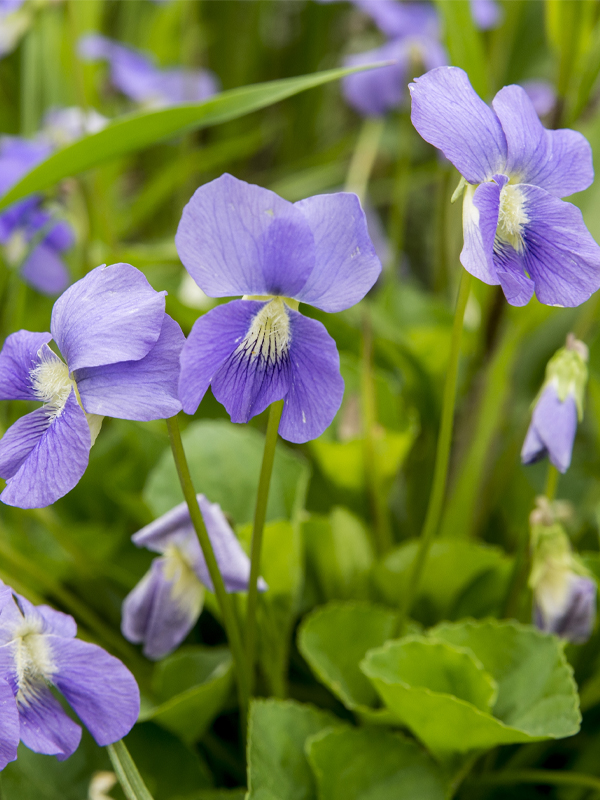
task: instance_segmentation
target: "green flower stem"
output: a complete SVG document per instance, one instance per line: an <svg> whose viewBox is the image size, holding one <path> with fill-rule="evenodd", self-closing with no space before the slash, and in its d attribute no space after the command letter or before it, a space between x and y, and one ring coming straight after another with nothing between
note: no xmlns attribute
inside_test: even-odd
<svg viewBox="0 0 600 800"><path fill-rule="evenodd" d="M279 427L284 401L280 400L270 405L263 457L257 495L251 545L251 567L247 602L246 619L246 660L248 671L248 681L250 697L254 690L254 672L256 644L258 591L258 583L263 534L266 517L268 498L271 478L275 455Z"/></svg>
<svg viewBox="0 0 600 800"><path fill-rule="evenodd" d="M374 165L385 124L384 118L367 117L363 122L348 169L345 187L345 191L356 193L363 204L364 203L371 174Z"/></svg>
<svg viewBox="0 0 600 800"><path fill-rule="evenodd" d="M379 555L384 555L393 547L393 541L388 509L387 496L380 473L376 449L376 434L377 420L376 397L373 369L373 339L370 309L365 304L363 314L361 383L365 478L374 520L375 545Z"/></svg>
<svg viewBox="0 0 600 800"><path fill-rule="evenodd" d="M545 494L548 500L552 501L555 499L558 482L560 474L556 467L549 462L546 481Z"/></svg>
<svg viewBox="0 0 600 800"><path fill-rule="evenodd" d="M132 758L123 741L121 740L113 744L107 746L107 751L116 775L122 788L127 800L153 800L152 796L148 790Z"/></svg>
<svg viewBox="0 0 600 800"><path fill-rule="evenodd" d="M600 778L581 773L566 771L531 769L509 770L490 774L471 780L469 784L508 785L522 783L528 783L540 785L552 785L579 786L600 791Z"/></svg>
<svg viewBox="0 0 600 800"><path fill-rule="evenodd" d="M416 597L429 550L434 537L438 531L446 488L453 427L460 352L464 315L470 292L472 277L467 271L463 270L461 278L451 337L450 354L444 390L440 429L438 439L433 479L425 522L422 530L417 553L411 573L409 577L407 590L401 602L397 624L397 633L402 633L413 603Z"/></svg>
<svg viewBox="0 0 600 800"><path fill-rule="evenodd" d="M241 635L235 612L232 597L227 593L205 525L198 503L184 450L177 418L176 416L166 420L174 460L184 497L189 509L191 520L199 540L217 598L233 659L236 673L239 699L242 718L242 730L245 730L245 723L249 699L249 689Z"/></svg>

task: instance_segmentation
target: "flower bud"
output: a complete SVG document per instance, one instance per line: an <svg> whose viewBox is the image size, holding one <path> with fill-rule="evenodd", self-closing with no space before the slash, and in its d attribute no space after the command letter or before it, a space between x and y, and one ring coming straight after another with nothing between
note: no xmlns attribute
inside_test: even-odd
<svg viewBox="0 0 600 800"><path fill-rule="evenodd" d="M572 450L578 421L582 420L585 388L588 376L587 362L588 358L588 350L585 344L569 333L565 347L556 352L547 364L545 381L535 401L530 425L522 448L521 457L523 463L528 465L548 456L552 464L562 473L566 472L571 462Z"/></svg>

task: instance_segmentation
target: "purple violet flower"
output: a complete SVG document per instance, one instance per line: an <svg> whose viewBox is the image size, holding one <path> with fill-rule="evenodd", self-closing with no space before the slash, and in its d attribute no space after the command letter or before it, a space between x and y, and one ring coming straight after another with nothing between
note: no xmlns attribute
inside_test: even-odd
<svg viewBox="0 0 600 800"><path fill-rule="evenodd" d="M62 253L74 244L74 233L67 222L53 219L51 214L41 209L41 199L39 195L34 195L14 204L0 215L0 242L4 247L8 263L19 267L21 276L26 282L42 293L54 295L65 289L69 282L69 272L61 257ZM4 136L0 141L0 194L4 194L10 187L34 166L50 154L52 147L44 137L32 140Z"/></svg>
<svg viewBox="0 0 600 800"><path fill-rule="evenodd" d="M50 333L36 333L22 330L8 336L0 353L0 399L37 401L44 405L22 417L7 430L0 442L0 476L8 482L0 500L6 504L26 508L46 507L70 491L79 481L86 469L90 450L100 429L103 416L137 420L159 419L175 415L182 407L177 397L178 361L184 338L178 324L165 313L165 292L156 292L140 271L127 264L97 267L66 291L54 304ZM47 346L53 337L63 356L64 362Z"/></svg>
<svg viewBox="0 0 600 800"><path fill-rule="evenodd" d="M538 116L542 118L548 115L554 109L557 98L556 92L552 84L544 80L528 80L522 82L521 85L526 92Z"/></svg>
<svg viewBox="0 0 600 800"><path fill-rule="evenodd" d="M184 640L199 618L204 602L204 586L213 592L213 585L186 504L182 503L133 535L132 540L136 545L160 553L161 557L154 560L149 571L124 600L122 612L122 634L131 642L144 644L143 654L154 660L165 657ZM227 592L247 591L250 574L250 561L244 552L219 505L210 503L203 494L198 494L197 499ZM259 590L264 592L267 588L264 580L259 578Z"/></svg>
<svg viewBox="0 0 600 800"><path fill-rule="evenodd" d="M500 5L494 0L470 0L471 12L472 17L475 24L480 30L488 30L498 27L502 21L503 14Z"/></svg>
<svg viewBox="0 0 600 800"><path fill-rule="evenodd" d="M69 757L78 747L81 737L81 727L69 717L49 688L55 687L64 697L99 745L104 746L118 741L130 731L138 718L140 705L139 689L133 675L121 662L98 646L75 638L77 627L74 619L45 605L35 606L3 585L0 591L0 702L2 709L2 723L0 735L0 770L16 758L19 739L34 752L55 756L61 761Z"/></svg>
<svg viewBox="0 0 600 800"><path fill-rule="evenodd" d="M524 89L515 85L505 87L497 93L490 108L474 92L464 71L454 67L440 67L415 80L411 85L413 124L423 138L441 150L463 176L461 188L465 185L463 212L464 244L460 260L466 269L485 283L501 286L509 303L518 306L527 304L535 291L539 301L548 305L578 306L600 287L600 249L586 228L580 210L559 198L587 188L593 180L592 152L583 134L570 130L547 130L542 126Z"/></svg>
<svg viewBox="0 0 600 800"><path fill-rule="evenodd" d="M583 643L588 640L594 627L596 612L596 582L592 579L569 571L564 591L559 592L550 590L536 593L533 616L535 625L542 631L555 634L577 644Z"/></svg>
<svg viewBox="0 0 600 800"><path fill-rule="evenodd" d="M292 442L305 442L318 436L329 426L341 403L344 388L336 345L322 324L297 312L300 301L330 313L349 308L365 296L382 270L368 234L364 212L356 195L344 193L316 196L292 204L272 192L225 175L199 188L185 208L176 235L177 250L185 267L203 291L210 297L245 296L214 308L196 321L181 354L180 398L185 412L193 415L210 384L215 398L225 406L233 422L246 422L277 400L285 399L279 434Z"/></svg>
<svg viewBox="0 0 600 800"><path fill-rule="evenodd" d="M209 98L219 91L219 80L210 70L172 69L160 69L146 56L132 48L98 34L88 34L79 41L79 54L85 61L106 60L110 64L111 80L114 86L125 95L136 102L145 103L157 107L163 107L176 104L198 102Z"/></svg>

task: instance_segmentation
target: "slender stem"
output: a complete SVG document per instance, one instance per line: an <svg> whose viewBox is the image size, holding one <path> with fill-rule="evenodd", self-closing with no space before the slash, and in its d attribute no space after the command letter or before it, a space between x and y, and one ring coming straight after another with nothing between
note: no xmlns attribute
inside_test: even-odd
<svg viewBox="0 0 600 800"><path fill-rule="evenodd" d="M148 790L130 754L123 741L121 740L113 744L107 746L107 751L116 775L122 788L127 800L153 800L152 796Z"/></svg>
<svg viewBox="0 0 600 800"><path fill-rule="evenodd" d="M551 501L555 499L558 481L560 474L556 467L549 462L548 467L545 491L546 498Z"/></svg>
<svg viewBox="0 0 600 800"><path fill-rule="evenodd" d="M397 624L397 631L401 634L417 593L431 543L439 527L446 487L453 428L460 349L464 315L470 291L472 276L463 270L461 278L451 337L450 356L444 390L440 429L438 439L433 479L425 522L422 530L417 553L408 582L407 590L401 602Z"/></svg>
<svg viewBox="0 0 600 800"><path fill-rule="evenodd" d="M472 783L491 784L496 785L522 783L529 783L541 785L556 785L579 786L594 789L600 792L600 778L581 773L566 771L531 769L511 770L489 774L472 780Z"/></svg>
<svg viewBox="0 0 600 800"><path fill-rule="evenodd" d="M345 186L345 190L356 193L364 204L366 196L368 184L375 161L384 127L384 118L366 117L362 125L348 170Z"/></svg>
<svg viewBox="0 0 600 800"><path fill-rule="evenodd" d="M249 698L249 692L241 634L238 625L232 598L227 592L198 503L183 446L177 416L166 420L173 455L183 494L189 510L192 523L198 537L212 582L221 613L235 667L242 720L242 730L245 730L245 722Z"/></svg>
<svg viewBox="0 0 600 800"><path fill-rule="evenodd" d="M369 307L365 305L363 314L362 339L362 358L361 383L365 476L368 493L370 498L374 522L375 544L379 555L383 555L391 549L393 542L388 510L386 493L383 486L376 451L376 429L377 421L376 398L373 370L373 340L371 319Z"/></svg>
<svg viewBox="0 0 600 800"><path fill-rule="evenodd" d="M271 478L275 455L279 425L283 408L283 400L279 400L270 406L262 463L258 487L251 546L251 567L247 601L246 624L246 660L248 671L248 682L251 697L254 689L254 670L256 643L258 591L258 583L263 534L266 517L268 498Z"/></svg>

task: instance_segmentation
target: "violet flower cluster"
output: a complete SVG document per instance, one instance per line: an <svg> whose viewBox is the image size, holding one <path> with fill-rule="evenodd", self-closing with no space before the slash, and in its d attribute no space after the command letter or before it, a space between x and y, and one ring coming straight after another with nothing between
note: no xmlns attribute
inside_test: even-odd
<svg viewBox="0 0 600 800"><path fill-rule="evenodd" d="M215 398L225 406L233 422L246 422L276 401L284 399L279 435L292 442L305 442L318 436L329 426L341 403L344 387L336 344L321 323L298 312L300 301L330 313L346 309L361 300L380 274L381 266L369 237L364 213L356 195L343 193L311 197L293 204L272 192L225 175L199 188L184 209L175 240L181 261L201 289L210 297L244 296L213 309L196 321L182 351L179 390L183 410L194 414L210 384Z"/></svg>
<svg viewBox="0 0 600 800"><path fill-rule="evenodd" d="M176 104L197 102L207 99L217 93L220 87L218 79L210 70L202 69L158 68L149 57L134 49L99 34L88 34L79 40L79 56L86 61L107 61L110 67L110 78L113 86L133 101L156 107L164 107Z"/></svg>
<svg viewBox="0 0 600 800"><path fill-rule="evenodd" d="M592 150L582 134L571 130L546 130L542 125L524 89L515 85L505 87L497 93L490 108L475 93L465 72L455 67L440 67L415 80L410 86L412 101L412 122L423 138L441 150L463 176L464 195L463 214L464 244L460 261L469 272L488 284L500 284L509 303L518 306L528 303L534 292L540 302L551 305L578 306L600 287L600 248L587 230L580 211L575 206L559 199L589 187L593 179Z"/></svg>
<svg viewBox="0 0 600 800"><path fill-rule="evenodd" d="M65 289L69 282L69 273L61 255L74 244L74 232L66 221L57 219L42 207L42 198L37 194L16 203L0 214L0 244L4 246L7 263L18 268L22 279L42 293L54 295ZM0 195L4 193L35 165L49 156L53 145L44 137L32 140L15 137L3 137L0 141Z"/></svg>
<svg viewBox="0 0 600 800"><path fill-rule="evenodd" d="M7 338L0 354L0 399L37 401L43 405L19 419L6 432L0 441L0 475L8 482L0 497L3 503L24 508L45 507L66 494L77 484L87 467L90 449L98 434L104 416L138 420L162 419L176 414L182 408L177 396L178 360L184 339L180 326L165 313L165 292L155 292L141 272L127 264L97 267L66 291L56 302L52 312L51 333L18 331ZM62 354L64 361L48 346L52 339Z"/></svg>
<svg viewBox="0 0 600 800"><path fill-rule="evenodd" d="M19 740L33 752L56 756L60 761L68 758L78 747L82 733L81 727L67 715L50 689L55 688L66 700L99 745L104 746L118 741L130 731L138 718L140 705L139 691L134 677L122 663L98 646L76 638L77 627L74 619L45 605L35 606L2 583L0 590L0 770L16 759Z"/></svg>
<svg viewBox="0 0 600 800"><path fill-rule="evenodd" d="M185 638L195 624L203 608L205 588L214 591L208 569L194 529L186 503L182 503L133 535L132 540L136 545L161 554L160 558L154 559L150 569L123 602L122 633L132 643L144 643L143 652L149 659L160 659L177 647ZM198 494L197 499L227 592L247 591L250 575L250 563L218 504L210 503L204 495ZM258 584L260 592L268 588L261 577Z"/></svg>

